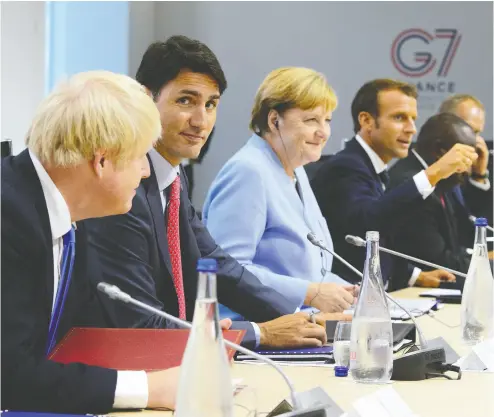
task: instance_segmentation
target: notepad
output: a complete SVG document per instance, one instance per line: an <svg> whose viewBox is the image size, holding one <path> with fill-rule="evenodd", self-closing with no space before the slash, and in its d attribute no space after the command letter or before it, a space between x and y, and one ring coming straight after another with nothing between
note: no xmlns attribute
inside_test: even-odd
<svg viewBox="0 0 494 417"><path fill-rule="evenodd" d="M420 296L425 297L433 297L452 296L461 296L462 294L461 290L459 289L448 289L438 288L436 289L428 290L421 293Z"/></svg>
<svg viewBox="0 0 494 417"><path fill-rule="evenodd" d="M313 362L329 362L333 360L333 347L328 345L324 346L311 348L291 349L280 349L260 350L256 350L256 353L276 361L290 361ZM244 354L238 353L235 358L236 361L251 361L253 358Z"/></svg>

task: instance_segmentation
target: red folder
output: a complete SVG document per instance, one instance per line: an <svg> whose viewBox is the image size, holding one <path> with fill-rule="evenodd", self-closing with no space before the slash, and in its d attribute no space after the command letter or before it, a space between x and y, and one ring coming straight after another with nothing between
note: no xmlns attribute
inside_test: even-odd
<svg viewBox="0 0 494 417"><path fill-rule="evenodd" d="M117 329L95 328L72 328L50 354L49 359L64 364L76 362L96 366L120 370L162 370L180 365L183 357L189 334L189 330L175 329ZM245 334L245 330L229 330L223 332L223 338L240 345ZM227 346L227 354L231 361L235 351Z"/></svg>

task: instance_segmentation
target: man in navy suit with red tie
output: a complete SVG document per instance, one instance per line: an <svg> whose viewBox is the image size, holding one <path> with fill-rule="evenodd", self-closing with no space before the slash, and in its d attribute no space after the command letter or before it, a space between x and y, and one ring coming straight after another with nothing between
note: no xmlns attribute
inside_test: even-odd
<svg viewBox="0 0 494 417"><path fill-rule="evenodd" d="M173 407L178 383L178 367L159 372L121 371L76 363L60 364L48 359L55 345L71 327L101 325L101 308L87 277L100 275L93 258L82 219L128 212L141 178L151 175L146 154L161 133L159 112L141 85L127 76L101 71L76 74L45 98L37 110L26 139L27 149L18 155L2 158L1 173L1 394L1 408L11 410L68 413L106 413L115 408Z"/></svg>
<svg viewBox="0 0 494 417"><path fill-rule="evenodd" d="M153 43L145 53L135 78L148 89L160 113L163 128L161 138L148 154L152 175L143 181L136 194L131 211L127 215L88 220L85 225L89 231L89 241L96 250L105 281L117 286L142 302L179 317L192 320L197 292L197 260L202 257L216 258L218 262L217 292L219 301L243 316L247 321L235 321L231 328L247 330L243 343L249 347L264 346L280 347L319 346L326 341L325 327L311 322L307 313L294 313L298 307L271 288L264 285L257 278L217 245L199 218L189 199L187 179L180 164L182 159L196 159L215 125L218 104L226 86L225 76L214 53L204 43L182 36L173 36L166 41ZM114 327L170 328L175 326L161 317L138 308L114 302L103 296L101 300ZM324 318L342 319L344 315L335 313Z"/></svg>
<svg viewBox="0 0 494 417"><path fill-rule="evenodd" d="M355 137L347 143L346 148L330 158L322 164L311 184L334 241L335 251L362 271L365 259L365 249L351 246L344 238L349 234L364 237L367 230L379 231L382 245L393 248L393 239L401 239L398 225L416 210L420 210L425 199L430 196L438 182L456 172L465 172L477 158L474 148L460 144L456 145L439 160L393 190L389 190L387 164L394 158L406 158L413 136L416 132L415 123L417 116L417 92L413 85L389 79L378 79L366 83L358 90L351 107ZM385 253L380 253L383 280L388 281L388 289L398 289L410 285L437 286L441 280L454 280L454 276L445 271L439 270L426 272L398 260ZM346 279L355 282L359 277L335 260L335 272Z"/></svg>

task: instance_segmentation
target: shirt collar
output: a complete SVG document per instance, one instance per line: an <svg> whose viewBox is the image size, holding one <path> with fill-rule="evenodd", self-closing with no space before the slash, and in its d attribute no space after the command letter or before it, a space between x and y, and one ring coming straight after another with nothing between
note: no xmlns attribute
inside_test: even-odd
<svg viewBox="0 0 494 417"><path fill-rule="evenodd" d="M415 156L421 164L425 170L426 169L428 168L428 165L423 158L419 155L415 149L411 149L411 151Z"/></svg>
<svg viewBox="0 0 494 417"><path fill-rule="evenodd" d="M62 195L36 156L29 150L29 154L41 184L47 207L53 241L54 240L61 238L71 229L72 225L70 212L67 204Z"/></svg>
<svg viewBox="0 0 494 417"><path fill-rule="evenodd" d="M386 170L387 166L373 149L357 134L355 137L357 141L362 147L366 153L369 157L376 173L379 174Z"/></svg>
<svg viewBox="0 0 494 417"><path fill-rule="evenodd" d="M179 166L174 167L153 148L149 152L149 154L153 167L157 179L159 191L162 192L169 186L172 184L176 177L179 173Z"/></svg>

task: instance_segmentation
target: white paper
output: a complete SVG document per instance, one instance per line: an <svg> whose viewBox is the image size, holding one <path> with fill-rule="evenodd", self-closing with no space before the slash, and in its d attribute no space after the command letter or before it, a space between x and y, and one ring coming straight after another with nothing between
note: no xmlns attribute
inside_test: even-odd
<svg viewBox="0 0 494 417"><path fill-rule="evenodd" d="M411 314L415 317L421 316L431 310L434 305L436 304L436 300L432 299L397 299L398 302L410 311ZM391 319L405 319L410 316L392 302L388 302Z"/></svg>
<svg viewBox="0 0 494 417"><path fill-rule="evenodd" d="M488 371L494 372L494 338L491 338L480 343L473 347L473 350L479 358L484 364L487 368Z"/></svg>
<svg viewBox="0 0 494 417"><path fill-rule="evenodd" d="M412 411L395 390L391 387L387 387L377 391L372 394L363 397L354 402L352 408L348 413L348 416L355 417L416 417Z"/></svg>
<svg viewBox="0 0 494 417"><path fill-rule="evenodd" d="M474 346L470 352L459 360L458 360L457 364L461 369L463 371L492 372L494 372L494 338L491 338Z"/></svg>

